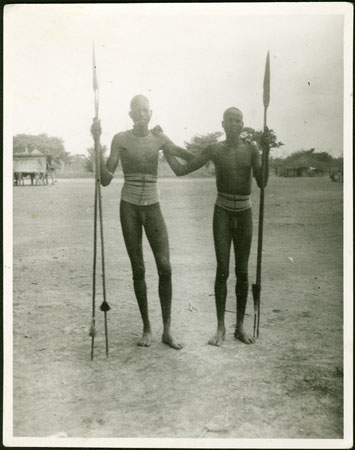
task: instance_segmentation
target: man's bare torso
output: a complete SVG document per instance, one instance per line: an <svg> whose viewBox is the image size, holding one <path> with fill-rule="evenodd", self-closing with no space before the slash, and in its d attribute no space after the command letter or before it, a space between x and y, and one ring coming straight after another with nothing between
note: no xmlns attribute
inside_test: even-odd
<svg viewBox="0 0 355 450"><path fill-rule="evenodd" d="M114 137L112 146L115 152L121 160L122 167L124 174L131 174L136 173L157 175L158 161L159 150L167 143L171 141L162 133L155 135L151 133L145 137L140 138L133 135L132 131L127 131L125 132L119 133Z"/></svg>
<svg viewBox="0 0 355 450"><path fill-rule="evenodd" d="M214 162L215 166L216 183L218 191L231 194L248 195L251 193L251 185L253 161L258 155L254 154L258 151L252 144L241 142L237 145L230 146L225 142L217 143L210 146L206 149L210 154L210 159Z"/></svg>

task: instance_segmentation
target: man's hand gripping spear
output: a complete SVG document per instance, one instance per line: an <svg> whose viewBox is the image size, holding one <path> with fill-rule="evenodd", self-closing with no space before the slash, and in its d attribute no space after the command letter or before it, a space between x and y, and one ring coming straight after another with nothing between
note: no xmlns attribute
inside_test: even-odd
<svg viewBox="0 0 355 450"><path fill-rule="evenodd" d="M262 141L262 155L261 178L260 197L259 216L257 259L256 283L252 285L252 289L254 304L254 325L253 334L254 338L259 337L260 311L261 278L262 249L263 239L263 229L264 207L265 186L266 178L266 168L268 161L270 147L267 138ZM264 119L264 135L267 135L268 131L267 124L267 110L270 100L270 57L268 51L266 62L263 89Z"/></svg>
<svg viewBox="0 0 355 450"><path fill-rule="evenodd" d="M110 309L110 307L106 300L105 269L104 246L103 221L102 210L101 185L100 168L101 147L100 140L101 128L99 118L99 92L97 75L95 57L95 50L93 46L93 86L95 98L95 115L91 129L94 139L95 161L95 189L94 212L94 241L93 264L92 295L92 316L90 330L89 334L92 338L91 349L91 360L93 360L94 354L94 339L96 334L95 323L95 307L96 285L96 271L97 249L97 224L98 208L99 210L100 233L101 251L102 272L103 292L103 301L100 308L104 313L106 352L106 356L108 356L108 336L107 313Z"/></svg>

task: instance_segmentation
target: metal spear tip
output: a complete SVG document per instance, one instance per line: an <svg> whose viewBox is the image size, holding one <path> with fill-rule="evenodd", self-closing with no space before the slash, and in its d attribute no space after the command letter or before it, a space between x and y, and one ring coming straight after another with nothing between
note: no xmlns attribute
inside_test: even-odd
<svg viewBox="0 0 355 450"><path fill-rule="evenodd" d="M270 97L270 54L268 50L265 67L264 81L263 86L263 103L265 108L269 107Z"/></svg>

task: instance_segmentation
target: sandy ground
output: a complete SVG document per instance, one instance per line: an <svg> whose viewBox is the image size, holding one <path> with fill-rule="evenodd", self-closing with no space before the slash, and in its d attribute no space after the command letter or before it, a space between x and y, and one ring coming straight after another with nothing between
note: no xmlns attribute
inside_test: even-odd
<svg viewBox="0 0 355 450"><path fill-rule="evenodd" d="M342 185L330 182L329 178L287 179L273 177L267 187L262 282L260 337L255 345L247 346L233 339L235 320L234 277L230 277L226 313L227 335L223 347L210 347L206 341L214 333L216 320L213 292L215 264L212 237L212 218L215 190L214 179L164 179L160 181L161 201L169 232L173 273L173 326L176 336L184 342L184 350L174 351L159 342L162 329L157 289L157 274L149 246L145 240L145 260L154 342L149 349L135 346L141 331L140 317L133 291L129 261L123 243L119 221L119 193L121 182L117 180L103 191L107 289L107 299L112 309L108 314L110 355L106 360L102 311L97 310L97 332L94 362L89 361L91 341L88 335L91 314L94 180L60 180L54 186L14 187L14 295L13 302L14 352L14 436L50 436L58 433L70 437L273 438L343 438ZM254 238L250 264L250 281L255 280L258 209L257 189L254 185ZM246 319L247 329L252 332L252 297L250 293ZM96 306L102 302L101 283Z"/></svg>

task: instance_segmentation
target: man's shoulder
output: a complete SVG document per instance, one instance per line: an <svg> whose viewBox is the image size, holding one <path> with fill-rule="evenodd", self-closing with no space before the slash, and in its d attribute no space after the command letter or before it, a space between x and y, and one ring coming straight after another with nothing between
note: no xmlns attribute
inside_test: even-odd
<svg viewBox="0 0 355 450"><path fill-rule="evenodd" d="M125 130L127 131L123 131L116 133L118 134L115 134L114 138L120 139L121 138L126 138L130 136L131 135L131 131L129 130Z"/></svg>
<svg viewBox="0 0 355 450"><path fill-rule="evenodd" d="M151 134L153 137L155 139L161 143L161 144L172 143L172 140L162 131L154 131L154 128L151 132Z"/></svg>
<svg viewBox="0 0 355 450"><path fill-rule="evenodd" d="M225 145L224 141L220 142L215 142L210 144L203 150L211 156L213 156L217 154L221 151L222 151L225 146Z"/></svg>
<svg viewBox="0 0 355 450"><path fill-rule="evenodd" d="M256 142L251 140L252 139L246 138L241 138L241 140L244 146L248 148L250 151L255 152L259 152L259 148Z"/></svg>
<svg viewBox="0 0 355 450"><path fill-rule="evenodd" d="M116 133L113 138L113 142L116 144L120 144L126 141L130 134L130 131L128 130L126 131L124 131Z"/></svg>

